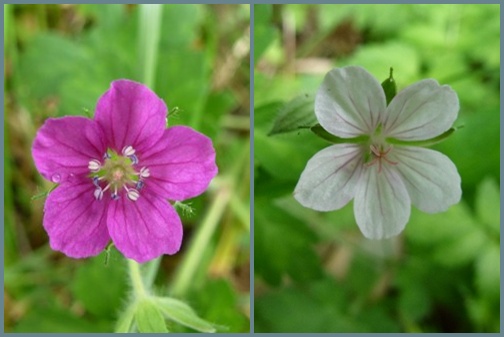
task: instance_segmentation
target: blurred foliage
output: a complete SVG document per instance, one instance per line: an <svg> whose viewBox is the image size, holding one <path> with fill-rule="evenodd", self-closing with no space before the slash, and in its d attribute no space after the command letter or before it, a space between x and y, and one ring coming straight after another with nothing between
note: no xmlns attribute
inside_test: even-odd
<svg viewBox="0 0 504 337"><path fill-rule="evenodd" d="M499 5L255 5L254 159L255 199L255 332L500 332L500 178L499 174L500 150L499 144L500 124L500 36ZM449 156L456 165L462 178L463 200L444 213L430 215L413 209L409 223L399 237L382 241L365 240L354 221L352 202L337 212L320 213L303 207L294 200L292 192L309 158L329 144L306 129L292 127L290 133L274 134L279 120L285 125L285 109L298 119L296 125L302 124L308 104L302 97L313 97L328 70L347 65L357 65L366 68L381 82L387 78L392 66L398 91L421 79L434 78L457 91L461 106L455 126L465 126L434 148Z"/></svg>
<svg viewBox="0 0 504 337"><path fill-rule="evenodd" d="M37 174L31 158L31 145L36 131L46 118L73 115L92 116L97 101L114 79L125 78L143 81L140 44L142 38L139 32L139 5L5 5L5 12L5 180L5 225L4 332L112 332L118 314L127 299L129 288L127 272L123 257L113 249L107 264L104 254L87 260L73 260L49 249L42 225L43 197L32 201L32 196L47 192L52 185ZM195 214L181 214L185 229L182 251L177 255L163 257L155 285L161 294L169 294L169 285L191 246L192 237L202 222L216 194L223 190L231 195L216 229L211 235L208 246L199 248L203 257L185 296L201 317L223 327L224 332L249 332L249 104L249 5L163 5L157 61L152 89L166 102L170 110L169 124L186 124L211 137L216 148L219 173L208 192L190 201ZM170 331L192 331L175 325Z"/></svg>

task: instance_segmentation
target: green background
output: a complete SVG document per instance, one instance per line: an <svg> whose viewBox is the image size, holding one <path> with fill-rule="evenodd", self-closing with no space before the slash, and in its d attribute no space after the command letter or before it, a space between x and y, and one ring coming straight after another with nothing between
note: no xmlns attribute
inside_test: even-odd
<svg viewBox="0 0 504 337"><path fill-rule="evenodd" d="M151 66L152 88L166 103L170 110L169 125L181 124L188 125L212 138L216 148L219 173L207 192L189 202L194 211L192 215L183 214L184 238L181 253L163 257L155 285L161 295L169 295L172 283L187 260L187 252L193 250L200 258L190 280L178 294L203 318L217 325L218 331L235 332L249 332L249 103L249 5L161 5L161 24L158 29L149 27L149 20L140 20L140 5L5 5L5 178L4 315L6 332L113 332L117 315L126 303L129 290L127 271L124 258L113 249L107 265L104 254L90 259L74 260L49 249L42 225L43 194L53 186L41 177L35 169L31 155L31 146L36 131L47 118L74 115L92 117L97 100L115 79L126 78L142 82ZM212 207L222 209L212 218L213 228L207 234L207 244L198 248L191 245ZM160 35L156 53L157 63L152 63L145 54L146 43L156 33ZM187 331L168 321L170 331Z"/></svg>
<svg viewBox="0 0 504 337"><path fill-rule="evenodd" d="M255 332L500 332L500 198L499 194L500 72L500 5L255 5L254 162L255 207L254 212L255 264ZM457 167L462 179L463 196L461 202L441 214L424 214L413 208L411 217L403 233L394 239L383 241L365 240L354 221L352 202L339 211L321 213L302 207L291 195L308 160L317 152L330 144L305 129L271 135L274 123L287 113L303 117L294 124L313 123L313 96L330 68L357 65L369 70L381 82L387 78L391 66L399 90L423 78L433 78L452 87L458 94L461 107L455 126L464 126L442 143L432 147L450 157Z"/></svg>

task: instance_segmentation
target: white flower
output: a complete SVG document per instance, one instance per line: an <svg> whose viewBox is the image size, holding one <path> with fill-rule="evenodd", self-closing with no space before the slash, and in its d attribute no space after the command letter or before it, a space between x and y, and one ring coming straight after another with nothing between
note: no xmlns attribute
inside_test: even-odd
<svg viewBox="0 0 504 337"><path fill-rule="evenodd" d="M371 239L380 239L398 235L404 228L410 216L411 203L424 212L432 213L444 211L450 206L459 202L461 197L461 180L456 168L449 158L439 152L415 146L403 145L405 141L419 141L433 138L448 130L456 119L459 108L458 96L448 85L441 86L433 79L423 80L408 87L397 94L387 108L385 95L379 82L363 68L351 66L331 70L325 77L315 99L315 114L321 126L330 133L341 138L367 137L361 143L336 144L328 147L315 154L308 162L295 189L294 196L302 205L320 211L328 211L340 209L353 199L356 221L364 236ZM390 139L400 140L402 144L390 145Z"/></svg>

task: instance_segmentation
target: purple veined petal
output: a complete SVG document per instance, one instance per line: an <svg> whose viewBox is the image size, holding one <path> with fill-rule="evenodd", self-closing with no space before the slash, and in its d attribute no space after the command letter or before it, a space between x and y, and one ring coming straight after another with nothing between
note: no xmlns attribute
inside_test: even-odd
<svg viewBox="0 0 504 337"><path fill-rule="evenodd" d="M361 145L347 144L336 144L322 150L313 156L308 162L298 182L294 192L294 198L304 206L319 211L329 211L339 209L345 205L354 197L356 184L360 177L363 164L363 153Z"/></svg>
<svg viewBox="0 0 504 337"><path fill-rule="evenodd" d="M144 85L130 80L119 80L112 82L110 89L103 94L98 101L96 108L95 119L102 127L105 133L109 145L119 154L126 146L131 146L137 151L141 151L147 149L157 143L157 142L162 135L166 125L167 108L164 102L152 91Z"/></svg>
<svg viewBox="0 0 504 337"><path fill-rule="evenodd" d="M391 102L386 111L385 117L383 121L383 132L384 136L409 141L430 139L439 135L450 128L457 117L459 106L457 94L447 85L440 86L437 81L430 79L421 81L409 86L397 94Z"/></svg>
<svg viewBox="0 0 504 337"><path fill-rule="evenodd" d="M64 117L62 118L51 118L47 120L37 133L32 146L32 153L37 170L47 179L57 183L65 182L69 177L89 173L88 165L91 159L101 159L106 149L104 136L102 131L98 124L92 120L81 117Z"/></svg>
<svg viewBox="0 0 504 337"><path fill-rule="evenodd" d="M108 201L104 200L98 201L93 194L94 190L94 186L90 180L85 178L81 178L69 183L63 183L50 193L45 203L44 210L43 226L48 234L50 246L54 250L60 251L70 257L75 258L83 258L97 255L105 248L110 239L108 232L106 222L107 214L106 210Z"/></svg>
<svg viewBox="0 0 504 337"><path fill-rule="evenodd" d="M446 211L450 206L459 202L461 198L461 179L455 166L450 159L441 153L433 150L417 147L410 147L396 146L393 151L393 159L399 163L394 167L398 170L407 189L413 205L425 212L432 213Z"/></svg>
<svg viewBox="0 0 504 337"><path fill-rule="evenodd" d="M178 252L181 246L183 233L182 224L179 216L171 205L166 201L149 192L148 189L144 189L139 197L136 201L132 201L124 197L110 202L107 219L107 223L110 235L116 247L126 257L134 260L142 264L163 254L174 254Z"/></svg>
<svg viewBox="0 0 504 337"><path fill-rule="evenodd" d="M379 82L369 73L361 67L349 66L350 67L339 68L331 70L325 77L323 82L317 93L315 101L315 113L319 122L324 129L337 136L345 138L349 138L372 133L375 129L380 121L381 116L386 108L386 99L382 88Z"/></svg>
<svg viewBox="0 0 504 337"><path fill-rule="evenodd" d="M385 239L399 234L404 228L409 219L411 210L410 199L406 188L399 175L394 169L394 165L383 165L380 171L377 164L363 169L363 173L357 185L354 203L354 211L357 223L361 231L366 238L373 239Z"/></svg>
<svg viewBox="0 0 504 337"><path fill-rule="evenodd" d="M165 130L164 135L153 148L144 153L139 155L140 161L140 165L148 168L150 175L145 182L155 193L168 199L180 201L197 196L206 190L211 180L214 178L218 171L215 161L215 151L210 138L186 126L174 126Z"/></svg>

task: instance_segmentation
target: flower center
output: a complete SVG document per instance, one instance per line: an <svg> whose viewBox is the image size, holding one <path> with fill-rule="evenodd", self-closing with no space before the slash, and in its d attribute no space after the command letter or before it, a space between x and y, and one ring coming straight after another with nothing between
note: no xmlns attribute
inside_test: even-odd
<svg viewBox="0 0 504 337"><path fill-rule="evenodd" d="M135 202L140 196L140 192L145 183L145 179L149 177L150 173L148 167L140 167L138 158L135 154L135 149L131 146L126 146L120 155L109 149L104 155L102 159L93 159L89 161L88 167L90 171L90 176L95 187L94 195L97 200L101 200L105 192L109 191L113 200L119 199L122 193L126 193L127 198Z"/></svg>
<svg viewBox="0 0 504 337"><path fill-rule="evenodd" d="M378 173L380 173L382 169L382 160L391 165L397 165L397 163L387 158L389 154L393 149L392 145L387 144L384 142L379 142L377 143L371 143L369 146L370 152L366 153L367 155L365 162L368 167L373 165L378 164Z"/></svg>

